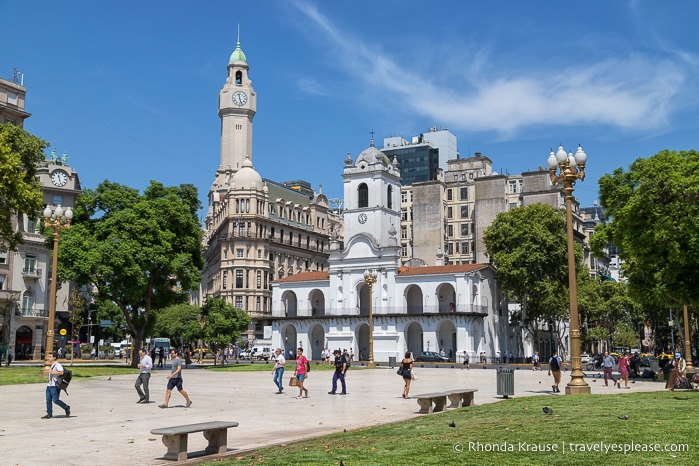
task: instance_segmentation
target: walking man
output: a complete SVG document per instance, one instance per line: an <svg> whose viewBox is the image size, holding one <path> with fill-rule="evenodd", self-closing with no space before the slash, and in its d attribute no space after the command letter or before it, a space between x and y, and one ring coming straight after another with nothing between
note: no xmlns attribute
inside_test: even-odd
<svg viewBox="0 0 699 466"><path fill-rule="evenodd" d="M277 386L278 389L277 394L282 394L283 390L283 376L285 369L285 358L280 348L275 349L275 356L274 358L275 364L274 368L272 372L274 375L273 381Z"/></svg>
<svg viewBox="0 0 699 466"><path fill-rule="evenodd" d="M554 385L552 387L554 393L560 393L559 386L560 381L561 377L561 367L564 371L566 370L562 363L562 359L558 356L558 352L554 350L552 357L550 358L548 375L550 376L553 372L554 381Z"/></svg>
<svg viewBox="0 0 699 466"><path fill-rule="evenodd" d="M56 386L57 379L65 373L62 366L57 360L57 352L53 351L48 353L48 361L50 365L49 373L49 377L46 389L46 415L42 416L42 419L51 419L53 416L53 403L65 410L66 417L70 417L70 406L69 406L59 399L60 392Z"/></svg>
<svg viewBox="0 0 699 466"><path fill-rule="evenodd" d="M341 395L346 395L346 388L345 375L347 367L347 360L345 356L341 353L339 349L335 349L333 352L335 359L334 363L335 367L335 370L332 381L332 390L328 393L332 395L336 395L337 384L338 379L342 386L342 390Z"/></svg>
<svg viewBox="0 0 699 466"><path fill-rule="evenodd" d="M167 376L168 381L165 399L164 403L158 406L161 408L168 408L168 405L173 388L177 388L178 392L183 395L186 401L186 407L189 408L192 403L186 391L182 387L182 378L181 374L182 366L182 361L179 355L179 351L176 349L171 349L171 356L172 361L171 366L171 374Z"/></svg>
<svg viewBox="0 0 699 466"><path fill-rule="evenodd" d="M612 386L616 385L617 381L613 377L613 371L615 363L615 358L609 355L608 351L605 350L603 360L603 369L605 386L608 386L608 379L611 379L612 383Z"/></svg>
<svg viewBox="0 0 699 466"><path fill-rule="evenodd" d="M309 365L308 360L303 354L303 348L298 347L297 351L296 364L295 374L297 385L299 388L299 395L296 399L301 399L303 394L308 399L308 389L304 388L304 380L306 379Z"/></svg>
<svg viewBox="0 0 699 466"><path fill-rule="evenodd" d="M135 383L135 387L139 395L139 400L136 402L140 404L142 403L146 404L149 403L149 381L153 363L151 358L145 348L141 348L139 351L140 359L140 363L137 365L140 371L139 375ZM143 385L143 390L141 390L141 385Z"/></svg>
<svg viewBox="0 0 699 466"><path fill-rule="evenodd" d="M463 354L463 361L461 369L462 371L465 367L466 368L469 370L470 370L470 360L469 355L467 351L464 351Z"/></svg>

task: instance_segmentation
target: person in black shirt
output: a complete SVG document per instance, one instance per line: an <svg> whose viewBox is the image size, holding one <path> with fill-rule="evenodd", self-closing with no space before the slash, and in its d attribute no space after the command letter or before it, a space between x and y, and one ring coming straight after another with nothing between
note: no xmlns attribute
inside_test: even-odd
<svg viewBox="0 0 699 466"><path fill-rule="evenodd" d="M335 363L335 370L332 381L332 390L327 393L334 395L336 394L337 386L337 380L341 381L342 389L341 395L346 395L346 388L345 375L347 367L347 361L344 355L343 356L339 349L335 349L333 353L335 358L334 365Z"/></svg>

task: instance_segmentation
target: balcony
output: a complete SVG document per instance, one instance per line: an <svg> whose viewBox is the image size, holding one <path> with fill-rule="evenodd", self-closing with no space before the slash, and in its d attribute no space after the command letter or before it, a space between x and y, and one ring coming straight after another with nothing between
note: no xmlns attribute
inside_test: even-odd
<svg viewBox="0 0 699 466"><path fill-rule="evenodd" d="M42 269L32 268L24 268L22 271L22 275L23 277L36 280L42 277Z"/></svg>
<svg viewBox="0 0 699 466"><path fill-rule="evenodd" d="M47 317L46 312L45 310L41 310L33 308L24 308L24 307L19 310L16 311L17 315L19 315L22 317Z"/></svg>

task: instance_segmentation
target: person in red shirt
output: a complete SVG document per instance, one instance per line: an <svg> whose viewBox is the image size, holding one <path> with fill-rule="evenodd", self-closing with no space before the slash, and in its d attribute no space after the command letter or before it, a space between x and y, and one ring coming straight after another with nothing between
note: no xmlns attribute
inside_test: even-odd
<svg viewBox="0 0 699 466"><path fill-rule="evenodd" d="M297 350L296 367L295 374L297 385L299 388L299 396L296 398L299 399L303 397L308 398L308 389L304 388L304 381L308 375L308 369L309 363L307 358L303 354L303 348L298 348Z"/></svg>

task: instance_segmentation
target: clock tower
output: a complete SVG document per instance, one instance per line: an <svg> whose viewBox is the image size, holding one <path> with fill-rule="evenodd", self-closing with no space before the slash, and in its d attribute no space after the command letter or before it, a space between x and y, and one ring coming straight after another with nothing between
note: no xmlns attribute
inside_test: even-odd
<svg viewBox="0 0 699 466"><path fill-rule="evenodd" d="M254 116L256 112L256 94L248 75L249 69L246 57L240 46L239 37L235 49L231 55L227 66L228 74L226 81L219 94L218 113L221 120L220 153L220 165L217 173L221 174L230 169L234 174L241 168L246 158L252 159L252 125Z"/></svg>
<svg viewBox="0 0 699 466"><path fill-rule="evenodd" d="M373 238L376 247L389 247L398 246L396 233L400 226L400 171L396 160L391 161L384 153L375 147L372 139L370 147L366 149L353 162L348 153L343 174L345 211L343 215L344 219L344 231L345 245L356 235L366 234Z"/></svg>

